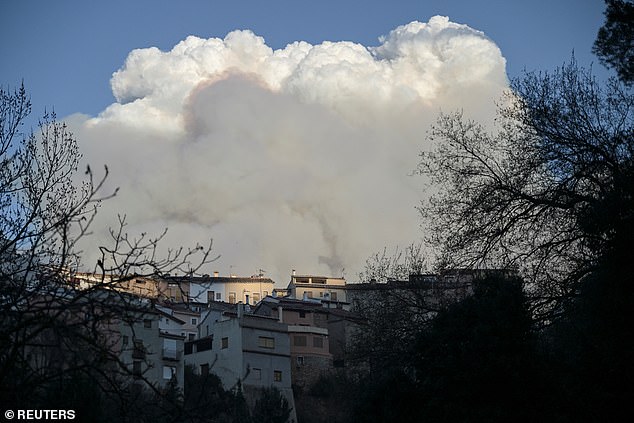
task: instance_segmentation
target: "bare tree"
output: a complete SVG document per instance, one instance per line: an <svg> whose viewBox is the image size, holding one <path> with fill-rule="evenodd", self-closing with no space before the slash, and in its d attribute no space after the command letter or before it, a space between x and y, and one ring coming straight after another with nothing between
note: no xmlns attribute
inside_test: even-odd
<svg viewBox="0 0 634 423"><path fill-rule="evenodd" d="M198 245L193 248L169 250L166 257L158 257L158 245L164 233L154 238L142 234L136 238L127 234L125 218L121 218L119 227L111 231L111 244L100 247L101 257L96 264L87 266L97 271L93 282L85 290L71 285L75 275L82 270L82 251L78 250L78 241L90 235L89 230L101 202L113 196L116 192L103 193L103 186L108 173L107 167L99 178L88 166L78 184L80 154L75 139L64 123L57 121L54 114L44 114L37 134L24 130L24 124L31 111L31 103L23 85L15 91L0 89L0 310L0 397L4 402L26 397L35 402L38 395L44 396L53 384L77 374L88 375L105 390L116 391L122 378L132 374L132 369L120 360L120 326L125 325L132 329L150 312L147 302L113 289L132 277L161 275L176 271L193 272L210 260L211 242L205 247Z"/></svg>
<svg viewBox="0 0 634 423"><path fill-rule="evenodd" d="M359 282L386 282L389 280L408 280L410 274L420 274L428 270L427 269L422 243L412 243L403 250L397 246L391 256L385 247L382 252L374 254L367 259L364 269L359 274Z"/></svg>
<svg viewBox="0 0 634 423"><path fill-rule="evenodd" d="M634 182L634 98L628 87L614 80L602 87L587 70L578 67L574 60L552 73L530 73L513 83L512 91L499 108L496 128L491 130L456 113L441 115L429 136L437 146L435 151L422 154L419 171L432 179L441 190L419 208L430 230L430 241L442 251L443 264L447 267L487 267L518 268L527 281L536 313L560 310L556 306L576 294L579 282L609 257L619 257L623 266L626 262L628 243L624 240L633 238Z"/></svg>

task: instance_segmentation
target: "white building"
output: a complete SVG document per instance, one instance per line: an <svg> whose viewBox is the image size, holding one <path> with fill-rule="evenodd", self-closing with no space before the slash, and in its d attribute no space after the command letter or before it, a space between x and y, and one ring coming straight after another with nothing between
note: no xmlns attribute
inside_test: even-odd
<svg viewBox="0 0 634 423"><path fill-rule="evenodd" d="M240 383L248 401L258 397L260 388L275 387L283 394L288 401L294 418L294 401L291 383L290 343L287 325L279 322L277 318L259 316L244 312L244 305L238 303L236 312L224 312L221 319L212 322L211 312L200 327L209 327L210 334L188 344L185 364L194 366L195 372L202 374L212 372L220 378L225 389L233 389Z"/></svg>
<svg viewBox="0 0 634 423"><path fill-rule="evenodd" d="M248 277L243 277L231 276L227 277L221 276L216 272L214 275L173 277L169 280L173 283L177 283L181 285L189 285L182 290L188 292L189 301L204 303L216 301L222 301L234 304L241 303L255 305L263 298L273 292L274 285L274 281L261 275L256 275Z"/></svg>
<svg viewBox="0 0 634 423"><path fill-rule="evenodd" d="M134 378L143 379L157 387L166 387L170 381L174 381L177 387L182 390L184 386L184 363L183 359L184 343L184 337L159 331L159 317L163 315L156 311L147 311L142 317L132 323L122 320L119 323L120 349L120 359L124 365L128 367Z"/></svg>
<svg viewBox="0 0 634 423"><path fill-rule="evenodd" d="M333 305L342 305L347 303L346 288L346 280L342 278L308 275L296 275L294 271L287 288L290 298L299 299L313 299L320 300L323 304L328 306Z"/></svg>

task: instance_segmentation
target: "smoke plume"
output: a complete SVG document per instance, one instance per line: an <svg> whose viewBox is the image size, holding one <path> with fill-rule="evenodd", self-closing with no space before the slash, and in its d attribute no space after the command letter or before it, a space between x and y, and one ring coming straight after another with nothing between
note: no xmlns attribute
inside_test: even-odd
<svg viewBox="0 0 634 423"><path fill-rule="evenodd" d="M232 31L224 39L188 37L166 52L153 48L133 50L110 81L116 101L95 117L76 115L68 117L87 161L95 168L104 163L110 167L109 187L121 187L118 197L104 203L94 227L96 244L119 212L127 214L130 232L158 232L168 226L168 245L190 245L213 238L215 251L222 257L207 270L249 275L261 268L282 285L293 268L299 272L340 276L343 268L351 280L371 253L397 244L406 245L422 236L416 209L424 188L420 178L411 176L421 150L427 148L424 135L441 110L460 109L483 120L493 116L494 101L507 86L505 62L498 47L481 32L436 15L427 23L413 22L393 30L373 48L349 42L324 42L316 46L299 41L275 51L251 31Z"/></svg>

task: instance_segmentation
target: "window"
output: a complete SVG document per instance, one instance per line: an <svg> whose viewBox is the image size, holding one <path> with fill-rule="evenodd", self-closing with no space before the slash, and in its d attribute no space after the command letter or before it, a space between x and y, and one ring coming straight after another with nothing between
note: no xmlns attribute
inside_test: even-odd
<svg viewBox="0 0 634 423"><path fill-rule="evenodd" d="M189 333L188 336L188 340L190 341L195 340L196 336L196 334L194 333Z"/></svg>
<svg viewBox="0 0 634 423"><path fill-rule="evenodd" d="M174 339L163 339L163 358L166 359L171 359L173 360L178 358L177 349L177 341Z"/></svg>
<svg viewBox="0 0 634 423"><path fill-rule="evenodd" d="M234 292L230 292L228 302L231 304L235 304L236 302L236 293Z"/></svg>
<svg viewBox="0 0 634 423"><path fill-rule="evenodd" d="M253 379L256 380L261 380L261 369L257 368L253 368L255 369L252 369Z"/></svg>
<svg viewBox="0 0 634 423"><path fill-rule="evenodd" d="M281 382L282 380L282 371L276 370L274 372L274 381L277 382Z"/></svg>
<svg viewBox="0 0 634 423"><path fill-rule="evenodd" d="M319 336L315 336L314 338L313 336L313 347L319 348L323 348L323 338Z"/></svg>
<svg viewBox="0 0 634 423"><path fill-rule="evenodd" d="M337 293L335 292L331 292L330 297L332 301L337 301Z"/></svg>
<svg viewBox="0 0 634 423"><path fill-rule="evenodd" d="M204 376L209 374L209 364L207 363L200 365L200 374Z"/></svg>
<svg viewBox="0 0 634 423"><path fill-rule="evenodd" d="M152 326L152 320L148 319L144 319L143 321L145 329L146 328L151 328Z"/></svg>
<svg viewBox="0 0 634 423"><path fill-rule="evenodd" d="M213 291L208 291L207 294L207 302L211 302L214 301L215 296L215 292Z"/></svg>
<svg viewBox="0 0 634 423"><path fill-rule="evenodd" d="M122 339L122 344L125 348L128 345L129 341L129 337L126 335L124 335Z"/></svg>
<svg viewBox="0 0 634 423"><path fill-rule="evenodd" d="M228 341L228 337L223 337L221 340L221 348L223 349L227 349L228 347L229 342Z"/></svg>
<svg viewBox="0 0 634 423"><path fill-rule="evenodd" d="M191 318L191 324L193 325L197 325L197 318Z"/></svg>
<svg viewBox="0 0 634 423"><path fill-rule="evenodd" d="M254 305L258 303L260 300L260 294L258 293L253 293L253 303Z"/></svg>
<svg viewBox="0 0 634 423"><path fill-rule="evenodd" d="M142 374L142 362L140 361L134 361L133 364L133 375L136 377L140 377Z"/></svg>
<svg viewBox="0 0 634 423"><path fill-rule="evenodd" d="M293 339L294 346L306 346L307 344L307 340L306 336L300 335L295 335Z"/></svg>
<svg viewBox="0 0 634 423"><path fill-rule="evenodd" d="M176 369L175 367L167 366L163 366L163 379L167 380L171 380L174 376L176 373Z"/></svg>
<svg viewBox="0 0 634 423"><path fill-rule="evenodd" d="M258 339L258 343L259 347L271 349L275 349L275 339L270 337L264 337L260 336Z"/></svg>
<svg viewBox="0 0 634 423"><path fill-rule="evenodd" d="M301 318L305 318L306 316L306 312L304 311L299 311L299 317Z"/></svg>
<svg viewBox="0 0 634 423"><path fill-rule="evenodd" d="M145 349L142 341L140 340L134 340L134 348L132 354L133 358L145 358Z"/></svg>
<svg viewBox="0 0 634 423"><path fill-rule="evenodd" d="M304 364L304 357L302 356L297 356L297 366L303 366Z"/></svg>
<svg viewBox="0 0 634 423"><path fill-rule="evenodd" d="M217 293L216 294L216 300L220 301L222 298L221 293L219 292Z"/></svg>
<svg viewBox="0 0 634 423"><path fill-rule="evenodd" d="M212 350L213 346L213 341L211 337L206 337L196 341L196 352L200 352L205 351Z"/></svg>
<svg viewBox="0 0 634 423"><path fill-rule="evenodd" d="M307 298L313 298L313 294L312 291L305 291L304 294L305 294Z"/></svg>

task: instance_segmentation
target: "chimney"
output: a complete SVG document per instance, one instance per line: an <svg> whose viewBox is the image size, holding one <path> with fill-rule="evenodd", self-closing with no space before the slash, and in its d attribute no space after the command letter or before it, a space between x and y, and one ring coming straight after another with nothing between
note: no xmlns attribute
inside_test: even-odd
<svg viewBox="0 0 634 423"><path fill-rule="evenodd" d="M283 323L283 308L280 304L280 306L278 306L278 321L281 323Z"/></svg>
<svg viewBox="0 0 634 423"><path fill-rule="evenodd" d="M307 301L308 297L306 292L303 293L302 301Z"/></svg>
<svg viewBox="0 0 634 423"><path fill-rule="evenodd" d="M213 274L213 276L217 278L218 276L219 278L219 273L218 271L214 271Z"/></svg>
<svg viewBox="0 0 634 423"><path fill-rule="evenodd" d="M296 274L296 270L294 269L292 269L292 276L295 276Z"/></svg>
<svg viewBox="0 0 634 423"><path fill-rule="evenodd" d="M244 304L241 302L240 301L237 305L237 316L238 318L242 318L244 313Z"/></svg>

